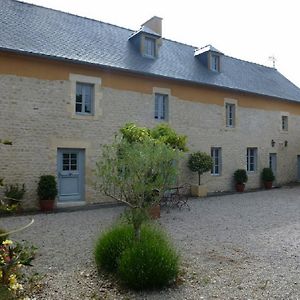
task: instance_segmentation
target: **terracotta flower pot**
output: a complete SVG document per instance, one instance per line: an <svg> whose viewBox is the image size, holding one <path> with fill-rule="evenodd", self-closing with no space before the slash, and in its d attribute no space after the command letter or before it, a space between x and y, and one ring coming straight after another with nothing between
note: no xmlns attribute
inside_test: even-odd
<svg viewBox="0 0 300 300"><path fill-rule="evenodd" d="M55 200L53 199L50 199L46 200L41 200L39 201L41 210L43 212L50 212L54 210L54 206Z"/></svg>
<svg viewBox="0 0 300 300"><path fill-rule="evenodd" d="M150 207L149 210L149 214L151 219L156 219L160 218L160 204L158 204L160 203L156 204Z"/></svg>
<svg viewBox="0 0 300 300"><path fill-rule="evenodd" d="M264 181L264 185L265 189L271 189L272 187L272 183L274 182L270 181Z"/></svg>
<svg viewBox="0 0 300 300"><path fill-rule="evenodd" d="M244 192L245 188L245 184L241 183L236 183L236 191L241 193Z"/></svg>

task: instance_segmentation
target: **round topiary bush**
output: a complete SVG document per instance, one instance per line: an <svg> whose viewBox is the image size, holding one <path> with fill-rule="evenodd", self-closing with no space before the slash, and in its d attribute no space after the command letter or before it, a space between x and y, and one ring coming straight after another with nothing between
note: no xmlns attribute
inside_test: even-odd
<svg viewBox="0 0 300 300"><path fill-rule="evenodd" d="M136 241L122 253L119 263L118 273L121 279L128 287L138 290L156 288L160 288L169 284L177 277L179 269L179 257L173 247L172 247L164 233L160 230L149 225L147 225L142 227L141 236L141 241Z"/></svg>
<svg viewBox="0 0 300 300"><path fill-rule="evenodd" d="M120 257L124 250L128 248L133 242L134 236L133 226L126 224L122 224L114 227L101 235L96 244L94 254L96 263L98 267L103 269L109 272L116 271L118 266L118 262Z"/></svg>

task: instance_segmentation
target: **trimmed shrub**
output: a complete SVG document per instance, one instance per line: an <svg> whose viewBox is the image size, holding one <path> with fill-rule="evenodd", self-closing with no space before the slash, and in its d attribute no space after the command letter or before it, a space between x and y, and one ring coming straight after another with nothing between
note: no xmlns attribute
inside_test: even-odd
<svg viewBox="0 0 300 300"><path fill-rule="evenodd" d="M118 273L122 281L129 287L137 290L157 288L160 288L169 284L177 277L179 269L179 258L176 252L169 242L164 233L160 230L151 226L147 225L142 227L141 236L141 241L136 241L122 253L119 263Z"/></svg>
<svg viewBox="0 0 300 300"><path fill-rule="evenodd" d="M234 173L234 179L237 184L243 184L247 182L248 180L248 178L247 173L245 169L237 169Z"/></svg>
<svg viewBox="0 0 300 300"><path fill-rule="evenodd" d="M124 250L128 248L133 242L134 233L132 225L125 224L121 224L114 227L108 231L101 235L96 244L94 254L97 266L109 272L116 271L118 266L119 259Z"/></svg>
<svg viewBox="0 0 300 300"><path fill-rule="evenodd" d="M271 168L263 168L261 175L262 180L265 181L274 181L275 179L275 177Z"/></svg>
<svg viewBox="0 0 300 300"><path fill-rule="evenodd" d="M57 186L55 177L52 175L42 175L39 180L37 192L40 200L54 200L57 195Z"/></svg>

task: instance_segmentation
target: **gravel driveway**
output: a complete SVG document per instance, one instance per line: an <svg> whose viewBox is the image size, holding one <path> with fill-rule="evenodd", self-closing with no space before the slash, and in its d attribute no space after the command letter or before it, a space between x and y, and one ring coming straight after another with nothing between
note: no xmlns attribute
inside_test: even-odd
<svg viewBox="0 0 300 300"><path fill-rule="evenodd" d="M36 271L46 275L44 280L45 287L37 299L170 299L300 299L300 186L258 192L206 198L201 200L195 199L190 201L191 210L183 209L172 209L169 213L163 211L160 221L176 244L182 255L183 283L174 289L169 289L159 292L135 293L119 288L102 277L98 278L92 255L92 249L98 234L114 222L122 211L123 207L104 208L87 211L68 212L44 215L40 214L34 216L35 224L22 234L22 238L27 239L39 247L39 254L34 262ZM19 217L1 218L0 227L13 228L27 222L31 217ZM20 239L17 233L13 238Z"/></svg>

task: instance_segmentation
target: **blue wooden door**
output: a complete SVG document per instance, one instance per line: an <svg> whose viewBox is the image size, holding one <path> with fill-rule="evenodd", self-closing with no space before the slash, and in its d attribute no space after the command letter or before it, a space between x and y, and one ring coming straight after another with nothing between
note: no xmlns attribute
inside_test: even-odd
<svg viewBox="0 0 300 300"><path fill-rule="evenodd" d="M58 149L58 180L59 200L60 202L75 201L84 201L84 150L78 149Z"/></svg>

